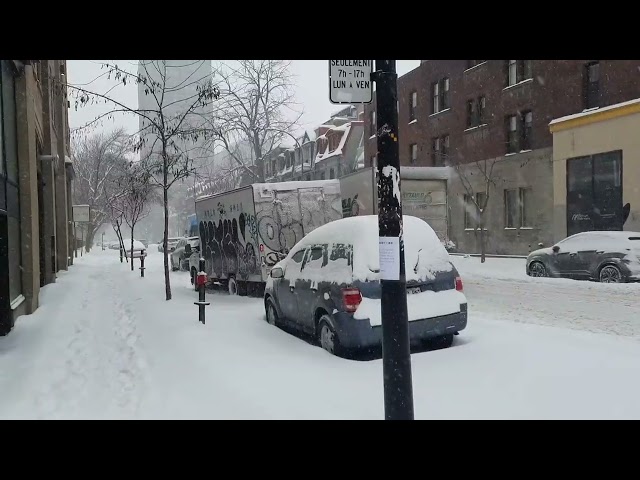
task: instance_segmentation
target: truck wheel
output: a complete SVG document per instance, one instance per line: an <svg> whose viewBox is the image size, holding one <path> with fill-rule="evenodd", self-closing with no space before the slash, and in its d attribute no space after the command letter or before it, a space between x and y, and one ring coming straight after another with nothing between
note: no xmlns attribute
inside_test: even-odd
<svg viewBox="0 0 640 480"><path fill-rule="evenodd" d="M238 290L237 285L235 278L231 277L228 280L228 291L229 295L236 295L238 294Z"/></svg>
<svg viewBox="0 0 640 480"><path fill-rule="evenodd" d="M237 294L240 296L247 296L248 290L248 282L244 281L237 281Z"/></svg>

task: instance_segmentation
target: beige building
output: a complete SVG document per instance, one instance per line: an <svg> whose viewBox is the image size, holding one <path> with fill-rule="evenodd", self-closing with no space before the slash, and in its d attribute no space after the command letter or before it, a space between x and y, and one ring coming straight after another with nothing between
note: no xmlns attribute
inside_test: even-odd
<svg viewBox="0 0 640 480"><path fill-rule="evenodd" d="M18 315L33 313L38 307L40 288L55 281L58 270L66 270L72 261L73 242L71 236L71 182L74 174L69 152L68 102L65 94L66 60L1 60L0 129L0 335L9 333Z"/></svg>
<svg viewBox="0 0 640 480"><path fill-rule="evenodd" d="M554 242L580 231L597 230L621 230L640 231L640 99L625 102L556 119L550 123L550 130L553 135L553 224ZM624 208L626 204L630 204L630 212L625 220Z"/></svg>

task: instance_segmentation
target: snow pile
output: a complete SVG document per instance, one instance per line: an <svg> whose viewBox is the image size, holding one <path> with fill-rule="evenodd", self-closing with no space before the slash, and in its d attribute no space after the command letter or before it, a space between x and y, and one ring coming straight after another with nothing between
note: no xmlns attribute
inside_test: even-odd
<svg viewBox="0 0 640 480"><path fill-rule="evenodd" d="M413 321L447 315L460 312L460 305L468 302L465 295L453 289L437 292L427 291L416 294L407 295L408 320ZM362 301L354 315L354 318L362 320L369 319L371 326L379 326L382 324L381 317L381 301L377 299L363 298Z"/></svg>
<svg viewBox="0 0 640 480"><path fill-rule="evenodd" d="M317 228L304 237L288 255L287 261L300 249L311 245L322 244L334 245L339 243L353 246L353 279L361 281L372 281L379 280L379 248L378 217L374 215L368 215L339 219ZM404 215L403 220L403 233L407 281L422 281L435 278L435 272L449 271L453 269L448 253L431 227L424 221L416 217ZM303 271L302 277L306 276Z"/></svg>

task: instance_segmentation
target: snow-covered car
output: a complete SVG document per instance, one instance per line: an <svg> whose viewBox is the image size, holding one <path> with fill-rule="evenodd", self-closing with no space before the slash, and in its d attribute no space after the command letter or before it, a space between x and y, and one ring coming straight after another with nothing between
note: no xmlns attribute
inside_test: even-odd
<svg viewBox="0 0 640 480"><path fill-rule="evenodd" d="M170 263L172 271L181 270L189 270L189 258L192 254L194 250L199 249L199 237L195 236L195 237L184 238L179 241L170 255Z"/></svg>
<svg viewBox="0 0 640 480"><path fill-rule="evenodd" d="M312 231L292 248L287 257L273 267L265 288L264 303L267 321L274 325L286 324L313 335L325 350L338 355L344 350L374 347L381 344L382 332L379 271L378 217L372 215L345 218L331 222ZM467 326L467 300L463 291L462 281L446 250L431 227L424 220L411 216L404 216L403 220L409 326L411 343L415 345L431 339L445 347L451 345L454 335Z"/></svg>
<svg viewBox="0 0 640 480"><path fill-rule="evenodd" d="M185 237L169 237L167 240L169 252L173 252L178 242L184 238ZM159 252L163 252L163 240L161 240L158 246L158 250Z"/></svg>
<svg viewBox="0 0 640 480"><path fill-rule="evenodd" d="M526 265L526 273L533 277L561 277L582 280L592 280L609 283L636 282L640 281L640 233L627 231L590 231L576 234L566 238L551 247L539 249L530 253L527 258Z"/></svg>

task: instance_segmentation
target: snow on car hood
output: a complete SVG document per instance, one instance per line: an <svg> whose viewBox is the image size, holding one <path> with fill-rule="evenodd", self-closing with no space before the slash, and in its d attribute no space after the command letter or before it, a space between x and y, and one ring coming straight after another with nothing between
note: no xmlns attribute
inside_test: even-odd
<svg viewBox="0 0 640 480"><path fill-rule="evenodd" d="M544 248L538 249L529 253L528 257L532 257L537 255L541 255L552 254L553 252L552 248L550 247L546 247Z"/></svg>

